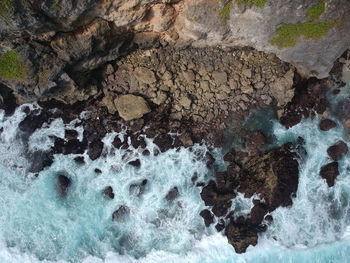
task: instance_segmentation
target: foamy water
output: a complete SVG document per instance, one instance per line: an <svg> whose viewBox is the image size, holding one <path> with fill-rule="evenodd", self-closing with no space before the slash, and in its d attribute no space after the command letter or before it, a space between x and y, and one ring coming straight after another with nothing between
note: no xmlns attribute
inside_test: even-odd
<svg viewBox="0 0 350 263"><path fill-rule="evenodd" d="M119 134L108 134L104 139L105 147L101 159L92 162L85 154L85 165L79 165L74 162L73 155L57 155L52 166L41 172L37 178L27 172L28 164L24 156L25 146L19 137L17 125L26 116L19 108L11 118L6 118L0 110L0 128L4 129L0 137L0 262L8 263L19 262L203 262L219 262L348 262L350 258L350 163L349 154L339 162L340 173L331 189L318 174L320 167L329 161L326 150L333 143L343 138L344 132L340 124L332 131L324 132L318 129L319 119L305 120L287 131L275 121L273 132L280 144L295 140L301 135L306 141L307 157L300 161L300 175L298 192L292 207L276 209L272 214L274 219L267 232L260 234L258 246L248 248L247 253L238 255L228 243L226 237L215 231L214 227L206 228L199 214L204 205L200 198L200 189L194 186L191 178L195 175L204 183L214 175L206 168L205 160L197 160L194 151L205 157L206 148L197 144L192 152L186 149L168 151L157 156L143 156L137 149L117 150L110 145L115 135L123 136L123 132ZM50 136L64 137L64 128L62 120L58 119L34 133L29 139L28 150L49 149L53 142ZM71 177L72 185L65 200L57 196L56 187L57 176L63 172ZM253 203L249 199L245 199L240 195L231 207L239 209L245 215ZM112 222L112 213L122 205L129 207L130 212L123 221ZM141 183L145 178L147 183L144 193L139 197L135 191L130 191L130 185ZM165 199L166 194L175 186L179 189L180 196L171 203ZM112 186L116 197L112 200L106 199L101 193L106 186ZM141 168L137 169L125 163L136 158L141 159ZM146 140L150 151L155 147L151 140ZM94 168L102 169L102 174L95 174ZM30 104L33 109L39 106Z"/></svg>

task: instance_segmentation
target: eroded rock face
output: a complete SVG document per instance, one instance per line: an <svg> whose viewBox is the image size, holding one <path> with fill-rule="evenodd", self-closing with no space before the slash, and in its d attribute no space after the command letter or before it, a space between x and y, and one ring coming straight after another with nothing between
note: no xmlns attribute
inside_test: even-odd
<svg viewBox="0 0 350 263"><path fill-rule="evenodd" d="M122 95L117 97L114 101L114 103L119 114L125 121L129 121L131 120L140 118L151 111L147 103L144 98L130 94L126 94L128 95Z"/></svg>
<svg viewBox="0 0 350 263"><path fill-rule="evenodd" d="M338 162L332 162L321 167L320 174L321 177L325 179L329 187L335 186L334 185L336 177L339 175L338 165Z"/></svg>
<svg viewBox="0 0 350 263"><path fill-rule="evenodd" d="M343 158L342 157L348 153L348 148L346 143L342 141L339 141L334 144L335 145L330 146L327 150L328 155L330 156L332 160L337 161L338 161Z"/></svg>

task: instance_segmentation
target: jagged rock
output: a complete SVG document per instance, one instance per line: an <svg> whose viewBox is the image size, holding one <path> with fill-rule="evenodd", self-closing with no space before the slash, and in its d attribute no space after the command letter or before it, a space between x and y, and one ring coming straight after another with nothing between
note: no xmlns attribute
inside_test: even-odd
<svg viewBox="0 0 350 263"><path fill-rule="evenodd" d="M226 228L225 233L228 239L228 241L234 248L237 254L238 253L244 253L248 247L248 246L253 245L254 247L257 243L258 239L257 230L245 224L240 224L236 223L233 221L231 221Z"/></svg>
<svg viewBox="0 0 350 263"><path fill-rule="evenodd" d="M325 120L321 120L320 125L320 129L324 131L327 131L336 127L338 125L335 122L329 119L323 119Z"/></svg>
<svg viewBox="0 0 350 263"><path fill-rule="evenodd" d="M225 223L223 219L219 219L221 220L215 225L216 230L219 232L220 232L225 229Z"/></svg>
<svg viewBox="0 0 350 263"><path fill-rule="evenodd" d="M283 77L278 79L274 82L270 84L271 92L271 93L278 103L278 106L284 107L287 103L291 101L294 96L293 80L294 76L294 72L293 70L289 70Z"/></svg>
<svg viewBox="0 0 350 263"><path fill-rule="evenodd" d="M348 150L347 144L342 141L338 141L327 149L327 152L331 159L335 161L339 161L343 156L347 154Z"/></svg>
<svg viewBox="0 0 350 263"><path fill-rule="evenodd" d="M104 188L103 193L105 196L111 199L115 199L114 198L113 188L110 186L106 186L108 187Z"/></svg>
<svg viewBox="0 0 350 263"><path fill-rule="evenodd" d="M95 140L89 144L88 150L88 154L91 160L95 160L99 158L102 153L103 147L104 145L102 141L100 140Z"/></svg>
<svg viewBox="0 0 350 263"><path fill-rule="evenodd" d="M112 221L122 221L125 217L130 211L130 210L127 206L123 205L121 206L117 209L117 210L113 212L112 217Z"/></svg>
<svg viewBox="0 0 350 263"><path fill-rule="evenodd" d="M103 172L98 168L95 168L94 171L95 173L100 174Z"/></svg>
<svg viewBox="0 0 350 263"><path fill-rule="evenodd" d="M60 197L66 197L68 190L71 185L71 179L65 175L59 174L61 175L58 175L57 187L57 191Z"/></svg>
<svg viewBox="0 0 350 263"><path fill-rule="evenodd" d="M336 178L339 174L338 166L338 162L332 162L321 167L320 174L321 177L325 179L329 187L335 186L334 185L334 183Z"/></svg>
<svg viewBox="0 0 350 263"><path fill-rule="evenodd" d="M135 192L138 197L142 195L144 192L146 188L146 186L148 182L148 181L149 180L145 179L139 184L132 184L129 186L129 190L130 194Z"/></svg>
<svg viewBox="0 0 350 263"><path fill-rule="evenodd" d="M161 152L164 152L168 150L172 147L173 141L172 137L168 134L160 134L155 138L153 142L158 146Z"/></svg>
<svg viewBox="0 0 350 263"><path fill-rule="evenodd" d="M129 94L125 95L122 95L118 97L114 100L114 103L117 109L119 114L125 121L129 121L131 120L140 118L151 111L147 103L143 97L137 96Z"/></svg>
<svg viewBox="0 0 350 263"><path fill-rule="evenodd" d="M210 211L206 209L200 212L200 215L203 219L206 227L208 227L214 222L214 218Z"/></svg>

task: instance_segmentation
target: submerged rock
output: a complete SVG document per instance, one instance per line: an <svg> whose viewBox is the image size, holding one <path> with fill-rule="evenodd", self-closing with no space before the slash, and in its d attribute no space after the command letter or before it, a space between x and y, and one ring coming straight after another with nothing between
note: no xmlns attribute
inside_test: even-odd
<svg viewBox="0 0 350 263"><path fill-rule="evenodd" d="M146 188L146 186L148 182L148 181L149 180L145 179L139 184L132 184L129 186L129 190L130 194L131 194L135 193L138 197L142 195L144 192Z"/></svg>
<svg viewBox="0 0 350 263"><path fill-rule="evenodd" d="M338 166L338 162L332 162L321 167L320 172L320 176L325 179L329 187L335 186L334 185L334 183L336 178L339 174Z"/></svg>
<svg viewBox="0 0 350 263"><path fill-rule="evenodd" d="M85 164L85 161L83 156L77 156L79 157L75 157L74 160L77 164L81 164L79 165Z"/></svg>
<svg viewBox="0 0 350 263"><path fill-rule="evenodd" d="M128 164L135 167L136 168L140 168L141 166L141 161L138 159L136 159L136 160L128 162Z"/></svg>
<svg viewBox="0 0 350 263"><path fill-rule="evenodd" d="M179 192L177 187L172 188L168 193L167 192L166 198L168 201L172 201L176 199L179 195Z"/></svg>
<svg viewBox="0 0 350 263"><path fill-rule="evenodd" d="M65 175L60 174L59 176L58 174L57 189L58 193L60 197L65 197L67 195L68 189L71 185L71 179L69 178Z"/></svg>
<svg viewBox="0 0 350 263"><path fill-rule="evenodd" d="M121 205L123 206L120 206L117 210L113 212L112 217L112 221L119 221L124 219L126 215L130 212L130 210L127 206Z"/></svg>
<svg viewBox="0 0 350 263"><path fill-rule="evenodd" d="M329 156L330 156L332 160L337 161L341 159L342 159L342 157L348 153L348 148L346 143L342 141L338 141L327 149L327 152Z"/></svg>

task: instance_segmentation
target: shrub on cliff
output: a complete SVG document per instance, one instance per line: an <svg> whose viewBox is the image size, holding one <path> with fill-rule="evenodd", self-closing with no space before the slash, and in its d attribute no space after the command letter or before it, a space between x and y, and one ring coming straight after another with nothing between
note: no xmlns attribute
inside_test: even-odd
<svg viewBox="0 0 350 263"><path fill-rule="evenodd" d="M0 78L9 79L21 78L25 78L26 76L27 66L25 62L20 61L19 56L17 52L13 50L10 50L0 57Z"/></svg>

